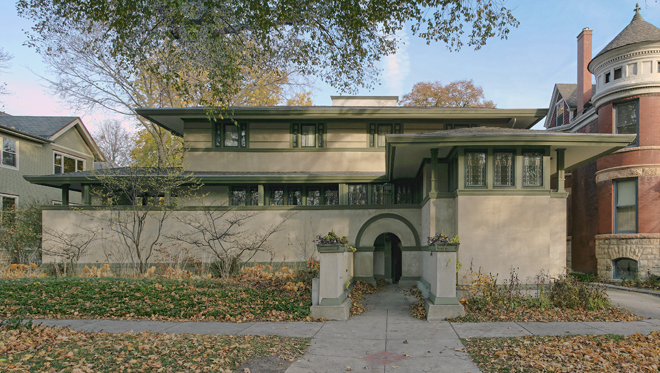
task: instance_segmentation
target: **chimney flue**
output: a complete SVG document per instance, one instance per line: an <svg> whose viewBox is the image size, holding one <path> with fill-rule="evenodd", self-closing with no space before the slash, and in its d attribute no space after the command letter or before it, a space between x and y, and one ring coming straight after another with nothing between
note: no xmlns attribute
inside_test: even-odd
<svg viewBox="0 0 660 373"><path fill-rule="evenodd" d="M592 30L585 27L577 37L578 43L577 84L577 115L579 116L584 108L586 102L590 100L592 96L592 79L591 74L588 70L588 65L592 58Z"/></svg>

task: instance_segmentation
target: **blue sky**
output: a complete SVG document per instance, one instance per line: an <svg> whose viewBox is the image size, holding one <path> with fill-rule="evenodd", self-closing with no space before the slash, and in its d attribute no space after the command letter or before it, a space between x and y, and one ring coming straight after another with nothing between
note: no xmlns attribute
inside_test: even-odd
<svg viewBox="0 0 660 373"><path fill-rule="evenodd" d="M479 52L467 47L458 52L448 52L443 44L428 45L408 31L400 35L406 42L396 55L385 58L380 65L383 70L382 79L374 91L361 90L360 95L394 95L401 96L410 91L415 83L421 81L440 81L444 83L462 79L471 79L483 88L486 98L492 100L501 108L547 108L554 83L576 83L576 37L585 26L593 30L593 54L597 53L629 23L634 13L636 0L555 0L551 1L519 0L505 2L520 22L520 27L512 30L507 40L491 40ZM50 93L36 74L47 75L47 69L33 50L23 45L26 39L23 30L30 29L31 23L16 14L14 0L0 0L0 46L14 56L10 72L0 75L0 82L6 82L13 95L1 97L3 104L2 110L14 115L63 115L80 116L92 132L98 123L111 115L101 110L86 113L71 111L66 104ZM660 4L654 0L641 0L640 5L642 14L646 21L660 27ZM338 94L336 90L318 81L312 98L316 105L331 105L330 96Z"/></svg>

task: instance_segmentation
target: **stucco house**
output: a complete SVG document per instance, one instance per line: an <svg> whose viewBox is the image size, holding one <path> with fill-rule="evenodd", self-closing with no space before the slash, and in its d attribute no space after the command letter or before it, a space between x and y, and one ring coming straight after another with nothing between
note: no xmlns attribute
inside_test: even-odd
<svg viewBox="0 0 660 373"><path fill-rule="evenodd" d="M291 236L309 228L311 237L333 230L340 235L346 235L355 248L353 274L355 278L371 281L382 278L401 284L411 285L419 282L425 263L427 238L441 232L460 236L459 260L462 264L459 281L471 266L506 277L512 268L518 268L521 280L531 279L542 270L556 275L564 270L566 263L566 193L564 189L564 172L627 146L635 135L566 133L528 130L547 115L546 109L417 108L397 106L397 97L354 97L336 96L329 107L230 107L231 119L209 121L206 108L138 109L138 113L185 140L184 168L203 181L204 203L240 211L261 212L251 229L257 229L292 212L285 229L271 239L275 256L259 255L253 261L300 261L291 243ZM91 214L104 214L89 193L97 182L92 172L33 176L24 177L34 184L67 190L83 190L83 212L65 205L47 207L43 213L43 226L53 229L72 229L89 221ZM199 214L205 207L199 202L179 201L174 214ZM91 263L108 261L99 241L84 261ZM178 229L176 221L170 221L165 229L172 232ZM560 181L553 190L550 181L554 174Z"/></svg>
<svg viewBox="0 0 660 373"><path fill-rule="evenodd" d="M569 266L578 271L597 274L606 279L660 274L660 124L660 29L644 20L637 7L630 23L592 59L592 30L585 28L578 36L578 54L577 84L556 84L544 126L551 132L597 134L632 134L635 140L628 146L602 158L582 165L572 171L567 183L570 193L568 208L568 230Z"/></svg>

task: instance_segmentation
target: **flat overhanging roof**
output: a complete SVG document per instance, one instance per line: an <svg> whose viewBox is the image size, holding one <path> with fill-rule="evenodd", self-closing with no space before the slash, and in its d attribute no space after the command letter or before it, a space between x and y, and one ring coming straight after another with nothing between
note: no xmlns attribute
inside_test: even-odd
<svg viewBox="0 0 660 373"><path fill-rule="evenodd" d="M555 153L556 149L565 149L565 170L569 171L574 168L625 147L635 140L637 135L611 134L560 133L556 132L479 127L466 129L439 131L410 135L387 135L387 171L388 179L408 178L415 177L424 158L430 158L432 149L438 149L438 155L439 159L447 157L455 147L486 147L491 146L510 147L523 146L528 148L541 147L550 147L552 160L551 165L551 175L557 173L557 165Z"/></svg>
<svg viewBox="0 0 660 373"><path fill-rule="evenodd" d="M502 127L524 129L530 128L546 116L548 109L499 109L477 108L399 107L359 107L337 106L319 106L297 107L279 106L275 107L230 107L224 112L217 109L216 120L225 119L259 121L325 121L355 119L366 121L373 120L403 121L408 122L416 120L444 122L450 123L454 121L471 121L477 124L484 124ZM187 108L137 108L136 112L149 120L179 136L183 136L184 120L209 120L209 113L214 108L196 107Z"/></svg>

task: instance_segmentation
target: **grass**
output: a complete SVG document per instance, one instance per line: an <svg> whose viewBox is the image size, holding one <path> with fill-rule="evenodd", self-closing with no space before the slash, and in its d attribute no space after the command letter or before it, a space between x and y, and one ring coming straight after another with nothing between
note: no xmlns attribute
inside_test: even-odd
<svg viewBox="0 0 660 373"><path fill-rule="evenodd" d="M297 356L303 353L310 338L288 338L276 336L236 336L144 333L134 334L116 334L79 332L66 328L52 328L40 326L29 328L24 327L16 329L5 326L0 328L0 372L19 372L50 371L80 373L85 372L136 372L140 371L179 372L185 371L196 372L212 371L221 372L228 372L248 360L260 357L275 356L291 361Z"/></svg>
<svg viewBox="0 0 660 373"><path fill-rule="evenodd" d="M483 372L624 372L657 371L660 364L660 332L652 332L648 335L637 334L629 336L610 335L588 336L553 336L547 337L533 336L502 338L483 338L461 339L473 360Z"/></svg>
<svg viewBox="0 0 660 373"><path fill-rule="evenodd" d="M94 318L172 320L260 321L310 320L311 295L307 286L288 286L272 280L258 282L248 281L198 280L170 280L158 278L133 279L117 278L42 278L38 279L0 280L0 318L9 318L19 316L34 318Z"/></svg>

